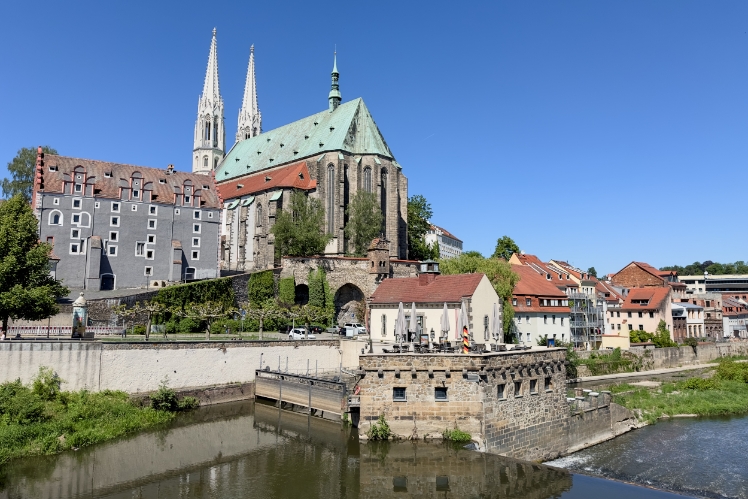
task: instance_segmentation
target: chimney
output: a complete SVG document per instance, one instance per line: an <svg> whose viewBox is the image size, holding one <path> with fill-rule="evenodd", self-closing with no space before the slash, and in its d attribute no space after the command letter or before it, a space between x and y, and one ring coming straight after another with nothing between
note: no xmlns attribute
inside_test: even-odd
<svg viewBox="0 0 748 499"><path fill-rule="evenodd" d="M429 284L433 282L438 274L432 273L422 273L418 275L419 282L419 286L424 286Z"/></svg>

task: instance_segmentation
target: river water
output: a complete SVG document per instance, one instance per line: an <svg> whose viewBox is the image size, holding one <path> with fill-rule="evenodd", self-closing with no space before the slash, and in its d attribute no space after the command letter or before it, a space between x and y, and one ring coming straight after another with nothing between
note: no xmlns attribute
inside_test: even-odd
<svg viewBox="0 0 748 499"><path fill-rule="evenodd" d="M680 418L663 421L626 434L609 441L546 464L609 478L619 479L687 494L708 497L748 499L748 417L705 418Z"/></svg>
<svg viewBox="0 0 748 499"><path fill-rule="evenodd" d="M13 461L0 468L0 499L33 499L101 498L113 499L210 498L232 499L247 498L462 498L585 499L590 498L621 499L633 497L644 499L663 499L679 497L673 494L544 466L466 450L446 444L406 443L360 443L355 433L335 423L279 410L274 407L248 402L209 407L181 416L167 428L56 456ZM648 430L646 441L669 442L666 436L656 437L658 426ZM709 459L724 460L719 448L713 445L714 453ZM678 432L673 430L671 438L678 438Z"/></svg>

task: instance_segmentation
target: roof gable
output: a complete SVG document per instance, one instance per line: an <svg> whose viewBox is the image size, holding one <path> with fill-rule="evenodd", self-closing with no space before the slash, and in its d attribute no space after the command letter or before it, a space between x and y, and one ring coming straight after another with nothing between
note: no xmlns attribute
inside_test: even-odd
<svg viewBox="0 0 748 499"><path fill-rule="evenodd" d="M231 149L216 171L216 181L222 182L241 176L307 158L317 156L330 151L343 151L353 154L373 154L394 159L392 154L368 109L360 97L341 105L332 112L327 110L236 143Z"/></svg>

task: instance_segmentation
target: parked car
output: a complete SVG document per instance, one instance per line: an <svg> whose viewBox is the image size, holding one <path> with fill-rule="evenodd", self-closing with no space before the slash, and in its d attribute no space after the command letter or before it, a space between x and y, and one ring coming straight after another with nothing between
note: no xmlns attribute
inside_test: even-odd
<svg viewBox="0 0 748 499"><path fill-rule="evenodd" d="M313 334L307 334L307 331L303 328L293 328L288 334L289 340L297 340L312 339L316 339L316 336Z"/></svg>
<svg viewBox="0 0 748 499"><path fill-rule="evenodd" d="M319 326L314 325L310 326L310 331L311 333L320 334L324 332L324 329L320 326Z"/></svg>
<svg viewBox="0 0 748 499"><path fill-rule="evenodd" d="M368 333L366 329L362 324L358 323L347 323L346 322L345 327L350 327L355 328L356 332L356 334L366 334Z"/></svg>

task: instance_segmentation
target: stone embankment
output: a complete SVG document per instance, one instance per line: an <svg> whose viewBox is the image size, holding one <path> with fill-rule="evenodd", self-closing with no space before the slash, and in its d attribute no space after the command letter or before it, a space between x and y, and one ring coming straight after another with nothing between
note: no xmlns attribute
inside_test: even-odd
<svg viewBox="0 0 748 499"><path fill-rule="evenodd" d="M186 394L199 390L206 392L198 397L206 402L234 400L253 397L254 391L246 385L254 382L255 370L269 367L295 373L305 373L309 369L322 372L357 366L360 342L341 340L312 340L306 341L280 341L136 342L62 341L0 341L0 383L19 379L28 384L42 366L52 368L64 381L63 389L73 391L85 389L90 391L119 390L133 394L155 391L165 381L169 387Z"/></svg>
<svg viewBox="0 0 748 499"><path fill-rule="evenodd" d="M699 343L696 348L688 346L667 348L651 348L633 347L627 352L638 360L637 364L641 365L640 372L689 366L698 366L725 357L748 355L748 341L732 341L721 343ZM584 378L592 375L587 366L581 365L577 367L577 378ZM579 358L588 358L595 352L589 351L578 352Z"/></svg>

